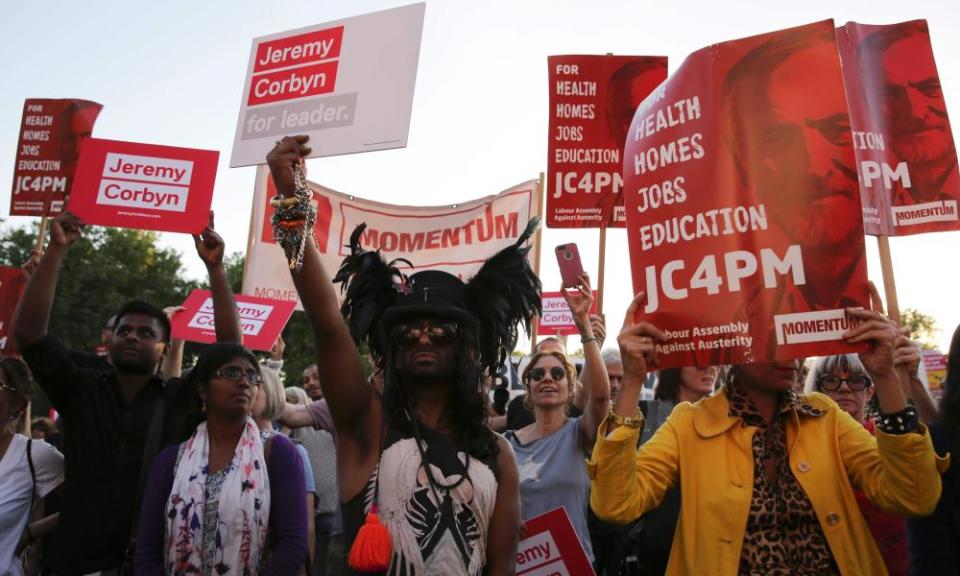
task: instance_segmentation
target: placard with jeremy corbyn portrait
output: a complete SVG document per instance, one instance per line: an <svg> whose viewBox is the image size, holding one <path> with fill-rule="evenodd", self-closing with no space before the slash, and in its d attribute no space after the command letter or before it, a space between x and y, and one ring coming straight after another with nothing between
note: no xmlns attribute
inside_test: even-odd
<svg viewBox="0 0 960 576"><path fill-rule="evenodd" d="M657 344L661 367L762 362L852 351L841 336L851 326L844 309L868 303L863 230L855 157L834 26L830 20L720 44L695 52L637 108L626 143L623 168L627 228L634 290L647 293L638 315L667 332L670 341Z"/></svg>
<svg viewBox="0 0 960 576"><path fill-rule="evenodd" d="M850 22L836 30L848 95L853 139L860 179L865 231L872 235L893 236L960 229L958 210L960 183L956 149L930 39L928 24L924 19L888 25L867 25Z"/></svg>

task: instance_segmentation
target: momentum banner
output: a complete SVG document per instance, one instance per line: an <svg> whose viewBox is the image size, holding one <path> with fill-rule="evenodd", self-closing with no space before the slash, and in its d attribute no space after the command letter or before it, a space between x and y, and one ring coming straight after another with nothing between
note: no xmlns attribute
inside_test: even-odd
<svg viewBox="0 0 960 576"><path fill-rule="evenodd" d="M537 181L528 181L495 195L453 205L424 207L390 205L349 196L310 182L318 215L313 234L327 272L332 278L348 250L350 235L361 222L368 224L361 243L367 249L380 250L385 259L406 258L414 265L415 269L400 268L408 274L422 268L439 269L467 278L471 277L488 257L517 240L529 219L537 213L536 198ZM265 298L296 301L297 297L282 248L275 243L270 221L273 211L269 206L269 200L276 192L266 167L259 167L256 177L250 241L242 293Z"/></svg>
<svg viewBox="0 0 960 576"><path fill-rule="evenodd" d="M624 157L625 201L634 290L648 294L640 315L667 331L671 341L658 346L663 367L760 362L850 351L840 338L849 325L843 308L868 304L863 232L855 158L833 22L823 22L710 46L690 55L679 69L638 107L631 126Z"/></svg>
<svg viewBox="0 0 960 576"><path fill-rule="evenodd" d="M10 215L21 216L34 216L55 215L62 211L65 197L69 194L80 156L80 150L83 140L91 135L96 120L102 108L98 103L76 99L27 99L25 102L14 171L13 192L11 198Z"/></svg>
<svg viewBox="0 0 960 576"><path fill-rule="evenodd" d="M567 55L548 57L549 91L549 119L546 225L555 228L576 228L625 227L622 193L623 181L621 176L623 147L634 111L639 103L667 77L667 58L651 56Z"/></svg>
<svg viewBox="0 0 960 576"><path fill-rule="evenodd" d="M86 142L77 173L76 185L68 207L86 223L128 228L200 234L208 222L220 152L91 138Z"/></svg>
<svg viewBox="0 0 960 576"><path fill-rule="evenodd" d="M423 24L425 4L419 3L253 39L231 159L231 167L261 164L276 140L287 135L306 134L311 136L312 157L316 157L406 147Z"/></svg>
<svg viewBox="0 0 960 576"><path fill-rule="evenodd" d="M960 177L954 140L925 19L890 25L867 25L850 22L836 30L849 100L852 137L859 171L865 230L868 234L890 236L960 229L958 202L960 198Z"/></svg>

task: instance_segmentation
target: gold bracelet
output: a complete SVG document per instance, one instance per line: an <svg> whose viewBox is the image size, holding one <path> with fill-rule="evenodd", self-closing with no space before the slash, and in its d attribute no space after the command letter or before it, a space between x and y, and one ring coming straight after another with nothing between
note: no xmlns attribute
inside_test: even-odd
<svg viewBox="0 0 960 576"><path fill-rule="evenodd" d="M641 428L644 422L644 415L638 406L635 416L622 416L614 412L613 406L610 406L608 414L608 421L617 426L624 426L632 428Z"/></svg>

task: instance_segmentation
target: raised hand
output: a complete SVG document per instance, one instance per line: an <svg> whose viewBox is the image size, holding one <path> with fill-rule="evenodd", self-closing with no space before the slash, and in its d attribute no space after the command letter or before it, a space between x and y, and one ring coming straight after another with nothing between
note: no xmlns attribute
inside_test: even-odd
<svg viewBox="0 0 960 576"><path fill-rule="evenodd" d="M312 151L306 144L310 137L305 135L286 136L278 141L275 147L268 153L266 158L278 193L286 197L292 196L296 188L293 170L293 165L299 163Z"/></svg>
<svg viewBox="0 0 960 576"><path fill-rule="evenodd" d="M889 376L894 373L894 348L898 333L898 326L883 313L883 304L875 286L871 282L869 286L871 305L871 311L860 308L849 308L845 311L849 317L859 320L858 325L846 331L843 335L844 340L850 344L865 343L869 345L867 350L859 354L860 359L866 369L875 380L879 377Z"/></svg>
<svg viewBox="0 0 960 576"><path fill-rule="evenodd" d="M649 322L642 321L638 323L635 319L636 313L640 306L645 301L645 292L640 292L635 296L626 312L622 328L617 338L623 364L625 381L631 378L643 378L649 370L654 369L658 366L655 346L657 342L664 342L668 340L666 334Z"/></svg>
<svg viewBox="0 0 960 576"><path fill-rule="evenodd" d="M85 225L77 216L68 211L64 211L52 220L50 228L50 241L52 245L68 247L82 237L82 231Z"/></svg>
<svg viewBox="0 0 960 576"><path fill-rule="evenodd" d="M209 214L209 219L208 224L199 235L193 235L194 240L197 252L208 268L222 265L224 256L225 248L224 242L222 238L214 229L214 212L211 210Z"/></svg>
<svg viewBox="0 0 960 576"><path fill-rule="evenodd" d="M919 378L919 366L922 359L922 351L918 343L910 340L910 329L906 327L901 327L897 329L897 335L894 344L894 366L897 368L903 368L911 379Z"/></svg>
<svg viewBox="0 0 960 576"><path fill-rule="evenodd" d="M282 337L283 336L278 336L272 347L270 351L270 359L275 361L283 359L285 348L285 342Z"/></svg>
<svg viewBox="0 0 960 576"><path fill-rule="evenodd" d="M605 316L601 314L589 314L589 322L594 336L597 340L598 346L602 348L603 343L605 340L606 335Z"/></svg>
<svg viewBox="0 0 960 576"><path fill-rule="evenodd" d="M561 292L572 314L575 323L583 334L586 328L590 326L589 317L589 312L593 302L593 297L589 277L585 271L579 276L577 285L573 288L561 287Z"/></svg>

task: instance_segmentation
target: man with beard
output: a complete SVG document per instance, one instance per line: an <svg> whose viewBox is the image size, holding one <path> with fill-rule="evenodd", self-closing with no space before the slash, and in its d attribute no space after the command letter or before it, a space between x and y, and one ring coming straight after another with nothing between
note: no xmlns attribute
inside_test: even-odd
<svg viewBox="0 0 960 576"><path fill-rule="evenodd" d="M858 50L862 66L872 70L882 68L882 77L875 74L864 74L866 98L879 98L877 109L882 110L889 145L898 159L907 163L910 179L910 187L899 191L894 204L905 205L957 198L959 182L955 145L947 114L939 78L930 43L927 23L921 20L886 27L866 38Z"/></svg>
<svg viewBox="0 0 960 576"><path fill-rule="evenodd" d="M751 50L731 67L723 82L723 104L728 124L729 145L742 185L752 191L790 244L801 244L806 283L795 287L788 277L779 282L771 309L763 310L763 287L756 287L740 315L750 321L772 326L773 315L808 310L834 310L859 304L848 295L862 293L866 286L850 286L859 268L866 266L857 244L862 242L862 219L856 168L842 77L838 64L833 72L825 73L824 62L839 62L833 31L801 29L777 36ZM755 337L753 351L758 351L774 344ZM832 282L810 282L814 279L832 278Z"/></svg>
<svg viewBox="0 0 960 576"><path fill-rule="evenodd" d="M71 212L63 212L51 224L49 245L22 297L15 328L15 339L32 372L60 415L64 430L65 490L61 518L53 539L61 553L51 558L55 574L78 575L97 572L112 573L124 563L139 498L143 470L149 469L149 459L159 446L165 423L176 421L170 413L164 415L165 397L173 398L180 388L157 377L157 369L170 341L170 321L161 310L143 301L129 301L117 311L107 359L85 351L69 350L47 330L58 277L69 247L80 238L84 224ZM241 335L236 308L223 265L224 244L213 228L212 213L210 223L195 240L198 254L207 266L214 298L216 331L219 341L240 342Z"/></svg>

